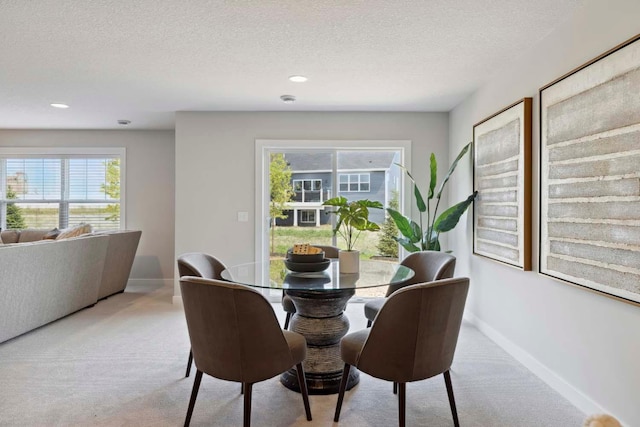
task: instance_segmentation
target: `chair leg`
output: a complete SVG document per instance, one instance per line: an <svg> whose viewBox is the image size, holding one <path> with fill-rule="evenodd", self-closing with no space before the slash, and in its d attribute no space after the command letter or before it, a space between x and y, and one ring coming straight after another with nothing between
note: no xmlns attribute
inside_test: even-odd
<svg viewBox="0 0 640 427"><path fill-rule="evenodd" d="M310 421L313 419L311 414L307 387L305 374L303 369L302 362L296 365L297 376L302 396L306 414L307 420Z"/></svg>
<svg viewBox="0 0 640 427"><path fill-rule="evenodd" d="M189 377L192 363L193 359L193 356L192 349L190 349L188 360L188 363L186 372L185 377Z"/></svg>
<svg viewBox="0 0 640 427"><path fill-rule="evenodd" d="M338 422L339 420L340 413L343 400L346 388L350 370L350 365L345 363L342 376L339 390L339 394L334 418L334 422Z"/></svg>
<svg viewBox="0 0 640 427"><path fill-rule="evenodd" d="M399 427L405 427L406 423L406 383L399 383Z"/></svg>
<svg viewBox="0 0 640 427"><path fill-rule="evenodd" d="M243 427L250 427L251 421L251 407L252 383L244 383L244 406Z"/></svg>
<svg viewBox="0 0 640 427"><path fill-rule="evenodd" d="M397 382L393 382L393 393L397 395L398 393L398 384Z"/></svg>
<svg viewBox="0 0 640 427"><path fill-rule="evenodd" d="M372 323L372 321L371 320L367 320L367 324L366 327L369 328L371 327Z"/></svg>
<svg viewBox="0 0 640 427"><path fill-rule="evenodd" d="M244 383L241 383L241 395L245 394L244 393Z"/></svg>
<svg viewBox="0 0 640 427"><path fill-rule="evenodd" d="M286 330L288 330L290 320L292 315L291 313L287 313L286 316L284 327L283 329Z"/></svg>
<svg viewBox="0 0 640 427"><path fill-rule="evenodd" d="M442 374L444 375L447 392L455 427L459 427L459 422L455 402L452 386L451 379L449 371L446 371Z"/></svg>
<svg viewBox="0 0 640 427"><path fill-rule="evenodd" d="M194 407L197 396L203 373L197 369L196 373L194 383L190 400L188 410L185 421L184 426L187 427L190 425L190 421Z"/></svg>

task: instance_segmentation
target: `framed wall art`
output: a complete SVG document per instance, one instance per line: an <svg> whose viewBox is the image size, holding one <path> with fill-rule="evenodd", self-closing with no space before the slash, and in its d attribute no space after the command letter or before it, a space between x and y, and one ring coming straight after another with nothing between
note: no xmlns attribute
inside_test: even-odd
<svg viewBox="0 0 640 427"><path fill-rule="evenodd" d="M550 277L636 303L640 303L640 34L540 89L540 231L539 272Z"/></svg>
<svg viewBox="0 0 640 427"><path fill-rule="evenodd" d="M531 162L532 98L524 98L476 124L473 129L474 165L474 189L479 193L473 207L473 253L524 270L531 270Z"/></svg>

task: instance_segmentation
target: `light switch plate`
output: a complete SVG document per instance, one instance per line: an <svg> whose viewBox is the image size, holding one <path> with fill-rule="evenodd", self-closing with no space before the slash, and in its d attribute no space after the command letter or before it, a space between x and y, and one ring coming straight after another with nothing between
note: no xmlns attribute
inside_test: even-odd
<svg viewBox="0 0 640 427"><path fill-rule="evenodd" d="M248 216L248 212L243 211L239 211L237 214L238 222L248 222L249 218Z"/></svg>

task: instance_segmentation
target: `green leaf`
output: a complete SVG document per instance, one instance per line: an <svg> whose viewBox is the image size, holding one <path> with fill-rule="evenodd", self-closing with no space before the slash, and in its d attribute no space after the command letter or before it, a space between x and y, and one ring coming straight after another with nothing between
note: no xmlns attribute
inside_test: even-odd
<svg viewBox="0 0 640 427"><path fill-rule="evenodd" d="M446 183L447 183L455 169L459 161L467 152L471 146L471 142L465 146L460 152L454 161L451 165L440 186L438 190L437 197L439 199L444 188Z"/></svg>
<svg viewBox="0 0 640 427"><path fill-rule="evenodd" d="M437 163L436 158L434 153L431 153L430 162L430 184L428 198L429 200L433 199L435 186L436 186L437 178Z"/></svg>
<svg viewBox="0 0 640 427"><path fill-rule="evenodd" d="M465 200L451 207L442 213L437 219L434 224L434 230L438 232L438 233L447 232L453 229L457 224L462 215L473 202L477 195L477 190Z"/></svg>
<svg viewBox="0 0 640 427"><path fill-rule="evenodd" d="M416 200L416 205L418 209L421 213L426 211L426 204L417 185L416 185L414 181L414 193Z"/></svg>
<svg viewBox="0 0 640 427"><path fill-rule="evenodd" d="M416 243L420 241L421 239L422 232L420 227L415 221L411 221L410 225L412 230L413 236L411 236L411 241L412 243Z"/></svg>
<svg viewBox="0 0 640 427"><path fill-rule="evenodd" d="M427 207L423 197L417 184L415 180L407 168L397 163L394 163L399 167L405 172L412 182L414 189L414 194L416 201L416 206L419 212L425 212Z"/></svg>
<svg viewBox="0 0 640 427"><path fill-rule="evenodd" d="M421 249L405 238L395 238L396 241L408 251L411 252L417 252L421 250Z"/></svg>
<svg viewBox="0 0 640 427"><path fill-rule="evenodd" d="M387 211L395 223L397 227L401 234L407 238L412 240L414 237L414 232L409 219L396 210L389 208L388 207Z"/></svg>

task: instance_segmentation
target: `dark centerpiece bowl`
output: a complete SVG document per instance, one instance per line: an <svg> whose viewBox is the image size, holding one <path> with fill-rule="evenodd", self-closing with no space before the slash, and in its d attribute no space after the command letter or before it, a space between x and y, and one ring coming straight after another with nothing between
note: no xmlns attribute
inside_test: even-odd
<svg viewBox="0 0 640 427"><path fill-rule="evenodd" d="M290 248L287 252L286 260L295 263L314 263L323 262L325 259L325 255L324 250L317 254L294 254Z"/></svg>

